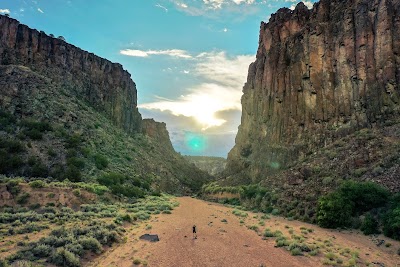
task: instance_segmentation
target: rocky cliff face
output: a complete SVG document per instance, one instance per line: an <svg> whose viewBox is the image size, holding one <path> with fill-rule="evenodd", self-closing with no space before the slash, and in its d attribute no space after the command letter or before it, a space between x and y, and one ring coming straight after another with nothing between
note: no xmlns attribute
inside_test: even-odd
<svg viewBox="0 0 400 267"><path fill-rule="evenodd" d="M22 65L30 68L35 72L51 79L51 82L59 84L73 91L81 98L89 103L98 110L110 117L115 124L130 133L141 132L141 116L137 109L136 87L128 72L124 70L120 64L116 64L73 46L60 39L51 37L42 32L31 29L27 26L20 23L16 20L0 15L0 65Z"/></svg>
<svg viewBox="0 0 400 267"><path fill-rule="evenodd" d="M164 192L186 194L199 190L204 183L210 181L211 177L191 164L173 149L165 124L149 120L142 120L137 108L135 85L130 76L119 64L115 64L68 44L62 40L50 37L41 32L31 29L15 20L0 15L0 173L9 176L37 177L58 180L93 182L106 175L121 175L127 178L117 194L127 194L121 189L132 188L133 183L141 189L129 191L139 195L143 192Z"/></svg>
<svg viewBox="0 0 400 267"><path fill-rule="evenodd" d="M159 143L160 146L168 150L173 151L174 151L174 149L170 140L169 134L167 130L166 125L164 122L157 122L153 120L155 119L144 119L142 122L142 133L150 137Z"/></svg>
<svg viewBox="0 0 400 267"><path fill-rule="evenodd" d="M250 65L248 79L243 90L242 104L243 108L242 119L235 146L229 154L226 176L236 177L236 181L245 182L259 180L283 168L293 165L296 161L305 157L335 140L362 128L373 128L396 119L399 113L400 73L400 0L320 0L311 11L302 3L298 4L295 10L281 9L273 15L268 23L261 23L259 45L256 61Z"/></svg>

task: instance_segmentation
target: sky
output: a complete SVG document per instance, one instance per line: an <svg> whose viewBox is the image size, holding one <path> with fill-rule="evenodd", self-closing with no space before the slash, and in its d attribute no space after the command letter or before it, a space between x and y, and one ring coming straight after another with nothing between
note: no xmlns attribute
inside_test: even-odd
<svg viewBox="0 0 400 267"><path fill-rule="evenodd" d="M184 155L197 155L226 157L233 145L241 118L241 103L242 89L247 77L248 67L254 61L258 46L260 22L269 20L270 15L282 7L294 8L299 0L0 0L0 14L7 14L32 28L57 36L63 36L68 42L97 55L119 63L130 73L137 86L139 110L143 117L166 122L174 149ZM315 0L303 1L310 9Z"/></svg>

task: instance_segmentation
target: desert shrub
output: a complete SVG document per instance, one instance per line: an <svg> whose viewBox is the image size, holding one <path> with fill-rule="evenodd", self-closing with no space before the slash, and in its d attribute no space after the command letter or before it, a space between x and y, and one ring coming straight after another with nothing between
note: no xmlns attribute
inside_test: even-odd
<svg viewBox="0 0 400 267"><path fill-rule="evenodd" d="M67 159L67 166L72 167L72 166L76 168L81 170L82 169L85 167L85 161L83 159L75 157L71 157Z"/></svg>
<svg viewBox="0 0 400 267"><path fill-rule="evenodd" d="M299 248L295 247L296 248L290 249L290 251L292 256L299 256L303 255L301 250Z"/></svg>
<svg viewBox="0 0 400 267"><path fill-rule="evenodd" d="M50 262L54 264L59 266L72 267L77 267L81 266L80 264L79 257L78 257L74 254L64 248L58 248L58 249L54 251L50 257Z"/></svg>
<svg viewBox="0 0 400 267"><path fill-rule="evenodd" d="M75 166L68 166L65 171L64 176L63 174L63 179L68 179L69 181L76 182L80 182L82 179L82 175L80 169Z"/></svg>
<svg viewBox="0 0 400 267"><path fill-rule="evenodd" d="M21 190L20 186L19 185L19 181L17 180L10 180L6 185L7 191L10 193L15 196L18 195Z"/></svg>
<svg viewBox="0 0 400 267"><path fill-rule="evenodd" d="M3 259L0 259L0 267L9 267L9 265L7 261Z"/></svg>
<svg viewBox="0 0 400 267"><path fill-rule="evenodd" d="M38 232L42 230L42 229L46 229L49 227L45 225L40 225L36 223L27 223L22 227L20 228L15 231L17 234L21 234L30 233L37 231Z"/></svg>
<svg viewBox="0 0 400 267"><path fill-rule="evenodd" d="M366 235L374 234L378 234L379 232L378 225L378 221L369 213L367 213L362 223L360 228L362 232Z"/></svg>
<svg viewBox="0 0 400 267"><path fill-rule="evenodd" d="M279 236L275 241L276 241L276 246L279 247L285 247L290 245L289 239L288 241L287 238L283 236Z"/></svg>
<svg viewBox="0 0 400 267"><path fill-rule="evenodd" d="M11 153L20 153L24 151L25 150L21 142L20 142L16 140L3 138L4 137L0 137L0 149L4 149L6 152Z"/></svg>
<svg viewBox="0 0 400 267"><path fill-rule="evenodd" d="M6 112L2 110L0 110L0 130L7 130L7 126L8 127L15 124L16 120L14 116L10 113Z"/></svg>
<svg viewBox="0 0 400 267"><path fill-rule="evenodd" d="M65 142L65 147L69 149L75 148L73 149L80 148L80 147L83 141L83 138L78 134L76 133L66 137Z"/></svg>
<svg viewBox="0 0 400 267"><path fill-rule="evenodd" d="M233 214L239 217L247 217L248 215L248 213L235 209L232 211L232 215Z"/></svg>
<svg viewBox="0 0 400 267"><path fill-rule="evenodd" d="M81 191L79 189L74 189L72 192L76 197L80 197L81 195Z"/></svg>
<svg viewBox="0 0 400 267"><path fill-rule="evenodd" d="M30 187L35 188L41 188L46 187L46 183L42 180L33 180L35 181L31 181L29 184Z"/></svg>
<svg viewBox="0 0 400 267"><path fill-rule="evenodd" d="M38 245L34 245L31 251L36 257L43 258L50 256L52 252L52 247L48 246L50 245L42 244L36 244Z"/></svg>
<svg viewBox="0 0 400 267"><path fill-rule="evenodd" d="M134 186L127 184L118 184L110 186L110 188L113 194L119 195L123 195L127 197L131 197L140 198L145 196L145 192L143 190L136 186Z"/></svg>
<svg viewBox="0 0 400 267"><path fill-rule="evenodd" d="M22 120L19 125L23 127L23 134L33 140L41 140L43 137L43 133L47 132L48 131L52 131L52 129L51 125L47 122L42 122L31 120Z"/></svg>
<svg viewBox="0 0 400 267"><path fill-rule="evenodd" d="M82 245L81 244L77 242L72 242L74 243L66 244L65 249L71 252L76 255L81 256L84 254L84 249Z"/></svg>
<svg viewBox="0 0 400 267"><path fill-rule="evenodd" d="M35 177L47 177L49 173L47 166L45 166L42 162L38 160L31 168L30 171L30 176Z"/></svg>
<svg viewBox="0 0 400 267"><path fill-rule="evenodd" d="M98 169L102 170L106 168L107 168L109 163L107 158L102 155L98 154L97 154L95 155L94 156L95 165Z"/></svg>
<svg viewBox="0 0 400 267"><path fill-rule="evenodd" d="M19 154L24 151L24 147L23 146L19 141L0 137L0 173L7 174L13 173L20 170L20 169L24 164L23 160Z"/></svg>
<svg viewBox="0 0 400 267"><path fill-rule="evenodd" d="M23 193L17 196L16 201L18 204L22 205L27 204L28 200L30 196L30 194L26 192L24 193Z"/></svg>
<svg viewBox="0 0 400 267"><path fill-rule="evenodd" d="M140 211L134 215L140 220L146 220L150 218L150 214L147 212L144 211Z"/></svg>

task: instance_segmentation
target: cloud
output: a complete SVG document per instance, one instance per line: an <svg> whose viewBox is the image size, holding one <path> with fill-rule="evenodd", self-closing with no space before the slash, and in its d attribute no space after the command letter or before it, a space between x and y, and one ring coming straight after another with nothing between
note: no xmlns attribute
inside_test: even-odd
<svg viewBox="0 0 400 267"><path fill-rule="evenodd" d="M248 68L249 64L254 61L255 57L254 55L241 55L233 57L228 57L225 52L206 52L200 54L196 57L200 62L196 65L195 70L195 74L204 78L209 81L213 81L218 83L224 85L231 87L235 87L241 90L244 83L246 81Z"/></svg>
<svg viewBox="0 0 400 267"><path fill-rule="evenodd" d="M3 14L10 14L11 13L9 9L0 9L0 13Z"/></svg>
<svg viewBox="0 0 400 267"><path fill-rule="evenodd" d="M41 8L37 8L37 11L43 14L44 12Z"/></svg>
<svg viewBox="0 0 400 267"><path fill-rule="evenodd" d="M159 4L156 4L155 6L162 9L166 12L168 12L168 9L165 7Z"/></svg>
<svg viewBox="0 0 400 267"><path fill-rule="evenodd" d="M194 117L199 124L198 130L206 130L213 127L218 127L224 125L228 120L218 115L221 111L230 110L241 110L241 105L240 100L242 93L242 87L246 80L248 67L255 57L254 55L243 55L230 57L224 52L206 52L200 54L193 58L193 69L185 75L190 75L200 81L199 84L187 88L186 93L175 99L162 99L158 98L155 102L140 104L138 108L149 110L169 111L176 116Z"/></svg>
<svg viewBox="0 0 400 267"><path fill-rule="evenodd" d="M298 3L303 2L308 9L312 9L313 7L313 2L309 1L305 1L293 0L285 0L285 2L290 2L294 3L289 7L291 10L294 10L298 4Z"/></svg>
<svg viewBox="0 0 400 267"><path fill-rule="evenodd" d="M229 14L240 14L245 16L255 13L255 9L259 10L257 6L266 4L266 0L186 0L184 4L181 0L168 0L173 3L174 3L179 10L188 14L192 16L196 16L219 17L220 13L225 11Z"/></svg>
<svg viewBox="0 0 400 267"><path fill-rule="evenodd" d="M163 55L172 57L189 59L193 57L187 52L188 51L176 49L162 50L146 50L148 51L140 50L126 49L124 50L120 50L120 54L128 56L137 57L147 57L153 55Z"/></svg>

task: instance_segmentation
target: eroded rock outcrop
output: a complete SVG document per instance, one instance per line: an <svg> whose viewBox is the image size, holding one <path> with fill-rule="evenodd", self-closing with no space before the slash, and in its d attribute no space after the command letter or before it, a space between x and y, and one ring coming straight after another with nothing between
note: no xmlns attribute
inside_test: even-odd
<svg viewBox="0 0 400 267"><path fill-rule="evenodd" d="M120 64L113 63L74 46L58 38L54 38L20 23L16 20L0 15L0 65L22 65L50 79L54 82L72 90L98 110L110 117L115 124L130 133L141 132L141 116L137 109L137 93L135 84L132 80L130 74L122 68Z"/></svg>
<svg viewBox="0 0 400 267"><path fill-rule="evenodd" d="M237 182L247 182L259 180L284 167L290 166L307 155L339 138L365 127L373 128L396 118L399 113L400 73L400 0L322 0L310 10L301 2L294 11L284 8L272 15L269 23L261 23L259 45L256 61L249 66L248 80L243 89L242 106L242 120L236 140L236 144L229 154L227 170L224 175L234 177Z"/></svg>

